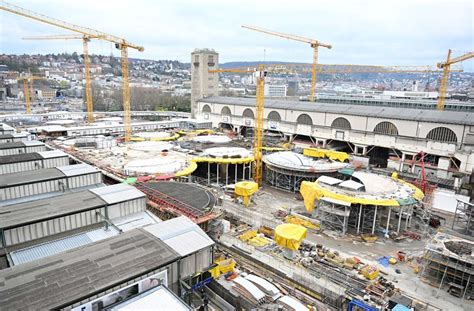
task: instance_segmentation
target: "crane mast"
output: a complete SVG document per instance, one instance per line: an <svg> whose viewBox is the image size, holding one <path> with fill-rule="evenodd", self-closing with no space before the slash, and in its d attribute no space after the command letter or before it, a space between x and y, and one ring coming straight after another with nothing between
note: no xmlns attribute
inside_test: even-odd
<svg viewBox="0 0 474 311"><path fill-rule="evenodd" d="M248 29L267 34L287 39L301 42L309 44L313 51L313 58L311 74L311 78L310 101L315 103L316 97L317 70L319 48L321 46L330 49L332 48L332 45L319 42L318 40L306 38L301 36L293 35L274 31L258 27L246 25L242 25L242 27Z"/></svg>
<svg viewBox="0 0 474 311"><path fill-rule="evenodd" d="M449 48L447 57L446 62L437 64L437 68L443 69L443 73L440 84L439 91L439 95L438 99L437 110L444 110L445 106L445 102L448 85L449 74L451 71L451 65L457 63L467 60L474 57L474 52L470 52L455 58L451 60L451 55L452 51Z"/></svg>
<svg viewBox="0 0 474 311"><path fill-rule="evenodd" d="M94 38L107 41L114 43L117 49L121 50L122 59L121 61L122 67L123 93L124 99L123 97L124 115L125 137L125 143L130 140L132 131L130 114L130 97L128 75L129 70L128 65L128 48L136 49L141 52L145 50L143 47L131 43L122 38L117 37L94 29L80 26L43 15L3 1L0 1L0 9L9 12L44 23L78 33L89 38ZM127 56L127 60L123 58Z"/></svg>

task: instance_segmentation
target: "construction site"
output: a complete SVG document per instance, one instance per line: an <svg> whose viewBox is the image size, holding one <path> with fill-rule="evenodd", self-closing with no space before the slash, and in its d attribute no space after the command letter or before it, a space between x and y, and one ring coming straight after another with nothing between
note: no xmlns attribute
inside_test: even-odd
<svg viewBox="0 0 474 311"><path fill-rule="evenodd" d="M219 68L217 51L197 48L191 54L191 113L132 111L130 107L127 49L145 49L118 37L51 18L2 1L1 10L71 31L84 43L85 60L89 40L111 41L122 53L123 112L100 113L94 110L90 89L89 60L84 61L86 92L84 113L62 111L59 119L32 111L29 97L25 97L25 114L0 114L0 185L0 309L133 310L149 309L164 310L472 310L474 306L474 172L474 112L444 111L446 87L451 65L474 57L473 52L451 59L429 70L439 73L441 84L437 110L418 108L402 109L387 107L383 101L372 107L326 102L317 98L317 76L325 72L338 73L349 71L347 65L323 67L318 63L318 48L332 48L330 44L250 26L245 29L309 44L314 54L312 65L264 64L250 68ZM300 71L312 77L308 101L264 97L265 80L272 74L292 74ZM257 94L245 97L218 97L219 75L228 73L254 76ZM350 72L415 72L427 69L351 65ZM23 76L25 87L34 76Z"/></svg>

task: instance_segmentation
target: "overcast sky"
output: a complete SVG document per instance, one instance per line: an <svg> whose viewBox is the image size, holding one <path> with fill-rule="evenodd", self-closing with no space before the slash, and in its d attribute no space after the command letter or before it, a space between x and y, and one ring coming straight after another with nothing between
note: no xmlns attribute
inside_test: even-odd
<svg viewBox="0 0 474 311"><path fill-rule="evenodd" d="M138 0L128 1L120 0L9 0L13 4L56 18L109 33L126 39L131 42L145 47L145 52L130 51L130 57L153 59L174 59L189 62L191 51L195 48L213 48L220 53L220 62L252 60L265 60L281 61L312 62L312 50L303 43L290 41L241 28L241 24L248 24L316 39L333 45L333 50L320 49L320 63L392 65L432 65L446 58L447 50L451 47L455 56L473 50L473 2L468 0L364 0L294 0L290 1L270 0L229 0ZM81 41L25 41L20 38L25 36L63 34L68 32L52 26L42 24L1 10L0 15L0 53L35 53L82 52ZM91 53L119 56L119 51L114 49L109 42L94 42L89 45ZM464 68L473 71L474 60L464 63Z"/></svg>

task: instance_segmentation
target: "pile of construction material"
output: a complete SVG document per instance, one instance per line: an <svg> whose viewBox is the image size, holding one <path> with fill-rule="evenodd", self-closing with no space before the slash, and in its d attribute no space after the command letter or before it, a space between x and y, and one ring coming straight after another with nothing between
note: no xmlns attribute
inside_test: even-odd
<svg viewBox="0 0 474 311"><path fill-rule="evenodd" d="M281 297L281 294L277 287L268 281L263 278L260 277L253 274L245 275L245 279L251 282L258 288L263 292L266 294L266 301L270 303Z"/></svg>
<svg viewBox="0 0 474 311"><path fill-rule="evenodd" d="M282 305L284 310L295 311L307 311L308 309L307 307L302 304L302 303L295 299L290 296L284 296L279 299L278 300L279 304Z"/></svg>
<svg viewBox="0 0 474 311"><path fill-rule="evenodd" d="M256 305L262 304L266 302L266 294L262 291L250 281L240 276L238 276L233 280L234 284L234 290L241 295L247 300Z"/></svg>

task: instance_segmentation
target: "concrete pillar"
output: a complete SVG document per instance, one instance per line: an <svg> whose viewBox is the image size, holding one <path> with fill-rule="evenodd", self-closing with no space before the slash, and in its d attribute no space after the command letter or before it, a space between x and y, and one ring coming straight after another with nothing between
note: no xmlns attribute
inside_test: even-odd
<svg viewBox="0 0 474 311"><path fill-rule="evenodd" d="M403 172L404 163L406 158L406 154L402 152L402 156L400 162L398 171L399 170L401 172Z"/></svg>
<svg viewBox="0 0 474 311"><path fill-rule="evenodd" d="M242 180L245 180L245 171L246 165L244 162L242 165Z"/></svg>
<svg viewBox="0 0 474 311"><path fill-rule="evenodd" d="M374 235L375 231L376 220L377 214L377 207L379 206L375 206L374 217L372 229L372 235Z"/></svg>
<svg viewBox="0 0 474 311"><path fill-rule="evenodd" d="M212 184L211 183L210 170L210 162L208 162L208 185Z"/></svg>
<svg viewBox="0 0 474 311"><path fill-rule="evenodd" d="M235 179L234 184L238 183L237 182L238 173L237 168L238 170L238 164L236 164L234 165L235 173Z"/></svg>
<svg viewBox="0 0 474 311"><path fill-rule="evenodd" d="M364 155L364 157L367 153L367 146L363 146L362 149L362 155Z"/></svg>
<svg viewBox="0 0 474 311"><path fill-rule="evenodd" d="M388 235L388 233L389 228L391 213L391 206L389 206L388 216L387 216L386 231Z"/></svg>
<svg viewBox="0 0 474 311"><path fill-rule="evenodd" d="M415 173L415 167L416 169L415 161L412 162L413 164L411 168L411 173ZM414 159L416 155L412 155L412 161Z"/></svg>
<svg viewBox="0 0 474 311"><path fill-rule="evenodd" d="M225 176L225 184L227 187L228 183L228 171L229 165L230 164L226 163L226 167L225 171L226 169Z"/></svg>
<svg viewBox="0 0 474 311"><path fill-rule="evenodd" d="M400 232L401 220L403 212L403 207L400 207L399 213L399 217L397 229L397 235Z"/></svg>
<svg viewBox="0 0 474 311"><path fill-rule="evenodd" d="M219 184L219 169L220 165L219 164L215 165L217 166L217 175L216 173L217 177L217 178L216 182L218 186Z"/></svg>
<svg viewBox="0 0 474 311"><path fill-rule="evenodd" d="M361 219L362 213L362 205L360 205L358 218L357 229L356 233L359 234L360 230Z"/></svg>

